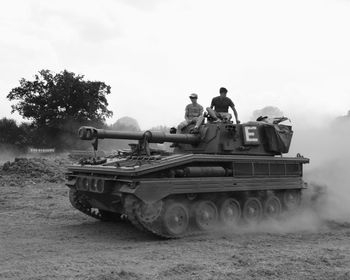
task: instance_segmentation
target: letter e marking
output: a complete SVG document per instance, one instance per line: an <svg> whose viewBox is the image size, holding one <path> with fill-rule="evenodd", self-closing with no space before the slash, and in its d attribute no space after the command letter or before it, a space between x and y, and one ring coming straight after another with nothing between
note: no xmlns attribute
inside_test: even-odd
<svg viewBox="0 0 350 280"><path fill-rule="evenodd" d="M243 127L244 135L244 144L249 145L258 145L259 143L259 137L258 133L257 126L245 126Z"/></svg>

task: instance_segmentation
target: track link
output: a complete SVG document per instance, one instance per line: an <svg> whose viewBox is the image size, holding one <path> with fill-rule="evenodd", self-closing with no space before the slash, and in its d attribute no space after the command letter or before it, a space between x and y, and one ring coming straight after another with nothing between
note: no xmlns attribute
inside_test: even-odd
<svg viewBox="0 0 350 280"><path fill-rule="evenodd" d="M148 231L157 236L165 239L176 238L178 238L170 235L162 229L162 222L161 220L162 216L162 212L160 216L154 221L149 223L139 220L139 221L143 226ZM178 237L180 237L179 235ZM182 235L181 237L183 237Z"/></svg>
<svg viewBox="0 0 350 280"><path fill-rule="evenodd" d="M138 229L142 231L148 231L139 220L137 217L136 212L139 206L139 200L135 197L131 195L127 195L125 198L124 203L124 211L127 217L127 218L131 223L134 226Z"/></svg>
<svg viewBox="0 0 350 280"><path fill-rule="evenodd" d="M140 206L142 202L137 198L131 195L126 197L125 204L125 211L128 217L132 224L136 226L138 229L142 229L144 231L152 233L152 234L165 239L169 239L180 238L190 235L190 230L181 235L174 236L168 233L165 229L163 225L163 220L165 209L165 207L163 207L159 215L156 219L151 222L146 221L140 218L140 215L136 214L141 210L141 206ZM169 202L165 201L164 204Z"/></svg>

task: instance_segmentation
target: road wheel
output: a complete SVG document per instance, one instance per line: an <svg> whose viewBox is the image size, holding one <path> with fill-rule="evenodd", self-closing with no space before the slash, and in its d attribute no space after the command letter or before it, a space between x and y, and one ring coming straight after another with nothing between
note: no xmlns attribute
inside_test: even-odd
<svg viewBox="0 0 350 280"><path fill-rule="evenodd" d="M270 196L265 200L264 205L264 213L265 217L274 219L278 218L281 213L282 209L281 203L278 197L274 196Z"/></svg>
<svg viewBox="0 0 350 280"><path fill-rule="evenodd" d="M165 229L168 234L175 237L180 236L186 233L187 230L189 225L189 214L188 209L184 203L178 202L170 201L166 204L162 218L163 222L163 225Z"/></svg>
<svg viewBox="0 0 350 280"><path fill-rule="evenodd" d="M197 227L201 230L208 230L212 229L217 225L218 217L218 211L216 206L213 202L208 200L203 200L205 201L200 201L195 204L194 207L194 220Z"/></svg>
<svg viewBox="0 0 350 280"><path fill-rule="evenodd" d="M262 218L263 208L261 203L259 199L258 198L250 197L252 198L248 198L244 203L244 204L242 212L243 219L247 222L251 223L252 222L257 222Z"/></svg>
<svg viewBox="0 0 350 280"><path fill-rule="evenodd" d="M300 204L301 200L301 191L299 190L285 190L283 194L283 201L284 207L288 210L294 210L298 208Z"/></svg>
<svg viewBox="0 0 350 280"><path fill-rule="evenodd" d="M225 225L228 226L235 226L238 222L241 216L241 210L239 202L233 198L224 198L219 204L220 209L219 212L220 221Z"/></svg>

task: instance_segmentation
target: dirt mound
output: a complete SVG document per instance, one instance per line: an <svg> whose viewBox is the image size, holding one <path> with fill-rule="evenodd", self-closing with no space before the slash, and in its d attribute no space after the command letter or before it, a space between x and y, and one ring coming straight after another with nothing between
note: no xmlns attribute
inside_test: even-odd
<svg viewBox="0 0 350 280"><path fill-rule="evenodd" d="M0 168L0 186L9 185L21 185L28 181L37 182L60 182L64 181L64 176L65 170L66 165L70 163L69 159L64 157L59 157L45 158L41 157L33 158L21 157L15 158L13 162L8 161L3 164Z"/></svg>

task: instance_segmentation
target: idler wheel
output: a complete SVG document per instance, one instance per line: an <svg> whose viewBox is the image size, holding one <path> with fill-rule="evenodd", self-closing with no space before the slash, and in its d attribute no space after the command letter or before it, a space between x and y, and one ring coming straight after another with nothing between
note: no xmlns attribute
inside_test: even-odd
<svg viewBox="0 0 350 280"><path fill-rule="evenodd" d="M183 235L187 230L189 225L189 214L188 209L185 204L184 204L180 202L169 201L166 205L164 211L162 219L163 221L163 225L167 233L175 237Z"/></svg>
<svg viewBox="0 0 350 280"><path fill-rule="evenodd" d="M269 196L264 203L264 214L267 218L271 218L274 219L278 218L281 213L282 209L281 203L279 198L275 196Z"/></svg>
<svg viewBox="0 0 350 280"><path fill-rule="evenodd" d="M194 205L194 220L197 227L201 230L209 230L214 228L217 223L218 219L218 211L216 205L212 202L208 200L203 200L205 201L200 201Z"/></svg>
<svg viewBox="0 0 350 280"><path fill-rule="evenodd" d="M301 191L299 190L288 190L283 192L283 203L286 209L289 210L293 210L297 209L300 204L301 200Z"/></svg>
<svg viewBox="0 0 350 280"><path fill-rule="evenodd" d="M136 214L139 220L146 223L150 223L156 220L160 215L163 205L163 201L161 200L158 201L153 203L147 203L141 202L136 212Z"/></svg>
<svg viewBox="0 0 350 280"><path fill-rule="evenodd" d="M259 199L257 198L251 197L246 200L243 207L242 214L243 217L246 222L257 222L262 218L263 208L261 203Z"/></svg>
<svg viewBox="0 0 350 280"><path fill-rule="evenodd" d="M241 210L239 202L236 199L232 198L227 198L222 200L219 204L220 209L219 212L220 221L225 225L229 226L233 226L237 224L241 216Z"/></svg>

